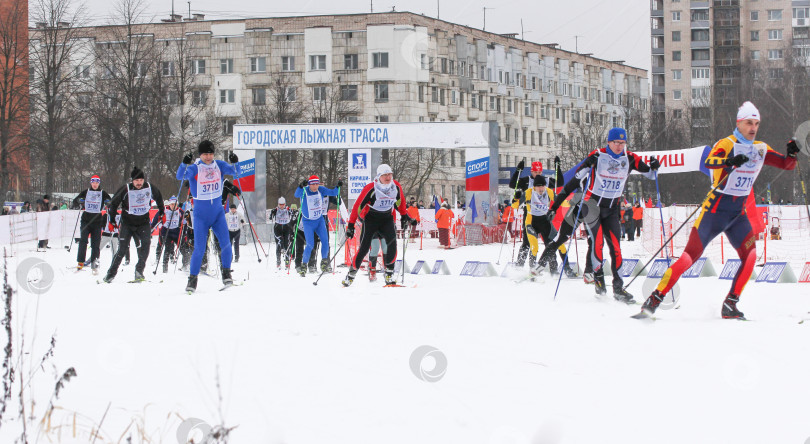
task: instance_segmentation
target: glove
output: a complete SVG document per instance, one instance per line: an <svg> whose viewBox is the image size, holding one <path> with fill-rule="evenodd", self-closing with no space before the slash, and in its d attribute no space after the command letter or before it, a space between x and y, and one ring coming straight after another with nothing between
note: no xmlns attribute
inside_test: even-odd
<svg viewBox="0 0 810 444"><path fill-rule="evenodd" d="M514 195L513 200L519 200L523 195L523 191L519 189L516 189Z"/></svg>
<svg viewBox="0 0 810 444"><path fill-rule="evenodd" d="M650 160L649 165L650 169L653 170L658 170L660 167L660 161L655 157L654 157Z"/></svg>
<svg viewBox="0 0 810 444"><path fill-rule="evenodd" d="M238 163L238 157L235 153L231 152L229 156L229 162L232 164Z"/></svg>
<svg viewBox="0 0 810 444"><path fill-rule="evenodd" d="M525 165L524 161L522 159L517 165L516 167L517 171L522 171L524 169Z"/></svg>
<svg viewBox="0 0 810 444"><path fill-rule="evenodd" d="M337 185L338 188L341 188L343 184L342 180L338 180Z"/></svg>
<svg viewBox="0 0 810 444"><path fill-rule="evenodd" d="M598 154L594 154L585 159L584 164L585 166L590 167L594 167L598 164L598 160L599 158Z"/></svg>
<svg viewBox="0 0 810 444"><path fill-rule="evenodd" d="M794 140L790 140L787 144L787 156L795 159L800 150L800 149Z"/></svg>
<svg viewBox="0 0 810 444"><path fill-rule="evenodd" d="M346 238L353 238L355 233L355 224L353 223L349 223L348 222L347 227L345 232Z"/></svg>
<svg viewBox="0 0 810 444"><path fill-rule="evenodd" d="M300 188L306 188L308 185L308 180L304 180L299 184Z"/></svg>
<svg viewBox="0 0 810 444"><path fill-rule="evenodd" d="M109 205L111 201L110 199L106 199L104 202L104 205L107 206Z"/></svg>
<svg viewBox="0 0 810 444"><path fill-rule="evenodd" d="M81 198L77 201L80 203L84 203L85 201L86 200Z"/></svg>
<svg viewBox="0 0 810 444"><path fill-rule="evenodd" d="M404 231L411 220L411 219L408 215L402 215L401 218L401 229Z"/></svg>
<svg viewBox="0 0 810 444"><path fill-rule="evenodd" d="M727 158L724 163L727 166L733 167L737 168L749 161L749 159L746 155L742 154L738 154L731 158Z"/></svg>
<svg viewBox="0 0 810 444"><path fill-rule="evenodd" d="M187 153L184 157L182 161L184 164L188 165L192 163L193 157L192 153Z"/></svg>

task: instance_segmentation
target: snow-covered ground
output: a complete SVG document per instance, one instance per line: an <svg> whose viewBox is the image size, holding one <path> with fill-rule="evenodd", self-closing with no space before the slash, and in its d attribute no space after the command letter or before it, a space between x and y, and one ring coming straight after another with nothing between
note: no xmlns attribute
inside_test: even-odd
<svg viewBox="0 0 810 444"><path fill-rule="evenodd" d="M465 260L497 261L500 245L439 250L435 240L408 245L407 261L446 259L452 275L406 275L404 288L382 288L382 280L372 284L361 274L349 289L339 285L346 269L324 276L316 287L313 274L304 278L275 269L274 253L259 264L252 245L244 246L233 275L245 285L220 292L221 281L201 275L197 294L185 294L185 273L153 274L152 253L145 273L151 282L130 285L135 263L122 268L113 284L95 283L103 276L69 270L76 257L56 244L46 253L35 253L33 243L15 247L8 263L15 294L15 348L26 352L22 360L28 393L36 402L28 433L33 442L91 442L90 431L101 422L100 442L146 442L175 443L182 420L190 418L233 427L230 443L485 443L804 443L810 436L810 321L798 324L810 311L810 284L749 283L739 305L751 322L721 320L719 311L730 282L712 277L680 280L681 308L659 312L655 323L629 319L640 307L616 303L610 296L598 299L583 281L563 279L555 302L556 279L518 283L501 277L465 278L458 275ZM13 281L19 265L31 257L44 259L54 272L53 287L37 297ZM62 390L49 426L38 423L53 392L54 376L73 366L78 374ZM0 442L9 442L21 432L18 419L0 427ZM623 242L625 257L647 258L639 242ZM55 353L40 370L39 363L52 335L56 335ZM503 249L498 273L513 254L511 243ZM640 303L643 278L629 288ZM102 268L109 266L110 249L102 251ZM422 359L425 345L436 349Z"/></svg>

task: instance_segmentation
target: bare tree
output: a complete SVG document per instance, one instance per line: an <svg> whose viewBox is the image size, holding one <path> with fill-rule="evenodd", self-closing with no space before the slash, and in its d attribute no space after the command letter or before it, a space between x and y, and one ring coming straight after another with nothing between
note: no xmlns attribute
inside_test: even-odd
<svg viewBox="0 0 810 444"><path fill-rule="evenodd" d="M15 155L25 154L25 144L28 131L28 80L27 9L25 0L12 0L0 2L0 199L5 199L7 190L11 187L13 169L20 168L14 163Z"/></svg>

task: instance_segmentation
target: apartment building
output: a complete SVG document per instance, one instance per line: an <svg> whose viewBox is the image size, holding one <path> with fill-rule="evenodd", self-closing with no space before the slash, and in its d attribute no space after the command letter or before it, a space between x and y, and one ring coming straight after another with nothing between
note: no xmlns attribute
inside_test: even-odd
<svg viewBox="0 0 810 444"><path fill-rule="evenodd" d="M553 158L575 142L574 125L622 126L628 110L648 109L649 89L646 71L616 62L517 39L515 35L500 35L408 12L387 13L224 20L206 20L198 15L188 20L174 15L170 20L134 26L134 34L151 37L170 50L184 43L194 79L188 97L191 104L213 110L226 136L235 123L266 123L247 115L251 107L268 106L279 78L285 79L283 100L310 104L323 102L337 92L340 101L352 103L336 118L340 122L497 121L500 127L500 166L513 166L522 159L539 160L550 166ZM464 161L463 152L448 155L447 166L455 180L432 183L431 194L463 195ZM86 56L93 47L117 44L113 25L84 29ZM99 60L81 68L88 78L104 78ZM173 62L161 62L162 76L174 76Z"/></svg>
<svg viewBox="0 0 810 444"><path fill-rule="evenodd" d="M661 117L680 117L685 107L692 107L697 125L709 126L711 117L710 106L738 107L739 96L736 92L744 64L754 62L763 65L763 81L780 79L784 73L783 64L786 56L793 55L810 67L810 0L725 0L703 1L677 0L651 0L652 70L652 111Z"/></svg>

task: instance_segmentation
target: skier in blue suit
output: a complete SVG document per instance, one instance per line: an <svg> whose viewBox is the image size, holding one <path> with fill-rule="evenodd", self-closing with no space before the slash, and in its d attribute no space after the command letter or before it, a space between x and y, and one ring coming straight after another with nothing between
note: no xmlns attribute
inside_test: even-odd
<svg viewBox="0 0 810 444"><path fill-rule="evenodd" d="M321 185L318 176L312 175L308 180L304 180L295 191L294 196L301 200L301 221L306 241L306 245L303 252L301 265L296 269L303 278L307 272L306 265L309 261L315 240L313 235L317 234L319 238L328 240L328 233L324 216L326 211L324 204L324 197L338 196L338 190L342 185L342 181L337 181L337 188L331 189ZM329 247L328 242L321 241L321 268L324 272L329 266Z"/></svg>
<svg viewBox="0 0 810 444"><path fill-rule="evenodd" d="M233 164L238 163L238 157L232 152L229 157L230 164L221 160L214 160L214 144L208 140L203 140L198 146L199 159L192 164L193 157L191 152L183 158L183 162L178 169L176 179L181 180L188 180L190 191L193 197L193 208L194 248L190 262L189 276L186 291L191 292L196 290L197 280L207 243L209 228L213 231L219 243L221 254L221 273L224 286L229 286L233 284L231 273L232 252L228 227L222 205L222 199L224 176L229 175L237 177L237 169Z"/></svg>

